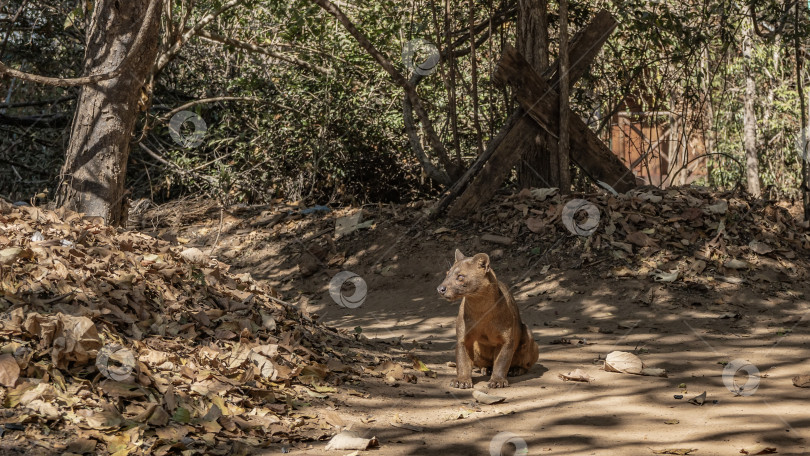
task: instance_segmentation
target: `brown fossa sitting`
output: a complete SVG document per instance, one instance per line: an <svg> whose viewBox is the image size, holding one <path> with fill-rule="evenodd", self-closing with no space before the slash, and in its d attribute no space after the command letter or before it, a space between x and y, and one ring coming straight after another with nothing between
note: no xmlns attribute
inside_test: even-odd
<svg viewBox="0 0 810 456"><path fill-rule="evenodd" d="M517 306L507 286L498 280L490 267L490 260L488 254L480 253L468 258L457 249L455 253L455 262L448 272L446 278L437 288L438 294L450 301L462 298L456 325L457 344L456 349L457 377L449 384L453 388L472 388L472 366L491 369L492 373L489 383L490 388L508 387L507 375L512 376L525 374L538 360L539 348L528 327L521 320Z"/></svg>

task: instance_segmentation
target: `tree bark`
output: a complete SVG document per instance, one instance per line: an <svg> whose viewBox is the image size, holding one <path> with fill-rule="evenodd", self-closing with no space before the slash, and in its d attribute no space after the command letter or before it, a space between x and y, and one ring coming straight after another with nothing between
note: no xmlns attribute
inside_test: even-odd
<svg viewBox="0 0 810 456"><path fill-rule="evenodd" d="M710 156L714 153L716 141L716 132L714 126L714 114L713 101L711 91L711 83L712 77L708 49L704 49L702 56L703 75L701 85L704 99L703 101L705 109L704 114L704 129L703 134L705 153ZM710 187L714 185L713 178L713 168L711 156L707 159L707 182Z"/></svg>
<svg viewBox="0 0 810 456"><path fill-rule="evenodd" d="M473 124L476 134L476 144L480 155L484 150L483 134L479 116L479 109L478 76L477 60L475 38L475 13L476 9L474 0L469 0L469 23L470 55L471 77L471 95L473 106Z"/></svg>
<svg viewBox="0 0 810 456"><path fill-rule="evenodd" d="M744 145L746 160L746 176L748 192L755 197L759 197L761 193L759 178L759 165L757 153L755 100L756 94L756 88L753 67L753 25L746 24L744 28L743 47L743 53L745 80L744 109Z"/></svg>
<svg viewBox="0 0 810 456"><path fill-rule="evenodd" d="M570 117L569 105L570 87L569 81L568 38L568 0L559 0L560 30L559 44L560 54L559 58L560 92L560 105L559 118L560 126L559 130L558 153L559 185L561 194L565 195L569 193L571 188L570 165L569 117Z"/></svg>
<svg viewBox="0 0 810 456"><path fill-rule="evenodd" d="M810 221L810 163L808 163L808 139L807 135L808 123L808 116L805 108L806 104L803 80L803 62L801 48L801 43L798 33L794 39L794 46L796 58L796 70L797 90L800 100L801 122L801 131L800 136L801 146L799 151L802 164L801 174L802 172L801 186L803 209L804 221ZM797 29L800 22L800 7L798 3L796 5L794 20Z"/></svg>
<svg viewBox="0 0 810 456"><path fill-rule="evenodd" d="M559 79L548 81L536 73L514 47L505 44L503 55L493 76L493 82L509 84L514 90L515 97L537 126L553 135L560 130L560 96L555 87L559 86ZM631 170L621 162L587 125L583 120L569 109L569 131L571 158L583 172L597 183L601 182L610 186L618 192L623 193L636 187L635 177ZM568 74L571 82L575 82L586 62L568 57L573 63ZM585 47L591 53L594 46L587 41L573 40L570 55L576 55ZM523 130L519 132L523 138L530 138L534 134ZM475 189L483 194L480 187Z"/></svg>
<svg viewBox="0 0 810 456"><path fill-rule="evenodd" d="M71 130L70 139L57 196L57 204L88 215L102 217L108 224L117 225L121 220L121 210L127 161L142 89L155 63L160 21L160 5L149 10L147 2L121 2L113 0L100 0L95 3L87 35L84 68L85 74L102 74L123 67L119 75L111 79L83 86L80 92ZM135 40L142 26L146 35L144 40Z"/></svg>
<svg viewBox="0 0 810 456"><path fill-rule="evenodd" d="M517 49L526 59L537 73L544 74L549 64L549 50L547 0L519 0L519 7L517 25ZM540 187L551 187L558 186L559 180L559 163L557 159L557 142L554 137L541 129L537 129L534 141L523 145L525 149L522 159L518 167L518 182L521 188Z"/></svg>

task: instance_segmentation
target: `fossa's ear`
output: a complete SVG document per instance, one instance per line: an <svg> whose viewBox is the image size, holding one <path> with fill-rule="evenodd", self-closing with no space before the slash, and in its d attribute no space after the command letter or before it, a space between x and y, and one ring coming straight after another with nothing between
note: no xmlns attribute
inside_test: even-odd
<svg viewBox="0 0 810 456"><path fill-rule="evenodd" d="M477 253L473 258L473 262L478 266L486 271L489 271L490 264L490 260L489 256L485 253Z"/></svg>
<svg viewBox="0 0 810 456"><path fill-rule="evenodd" d="M466 258L464 254L458 249L456 249L455 254L455 261L457 262L462 260Z"/></svg>

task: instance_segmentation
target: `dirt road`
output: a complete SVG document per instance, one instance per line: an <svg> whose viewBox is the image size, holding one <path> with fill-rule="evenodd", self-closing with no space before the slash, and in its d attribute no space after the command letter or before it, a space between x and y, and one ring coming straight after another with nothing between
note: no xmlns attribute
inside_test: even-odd
<svg viewBox="0 0 810 456"><path fill-rule="evenodd" d="M697 455L733 455L770 447L782 454L810 454L810 412L806 403L810 390L794 387L790 378L808 372L807 284L788 278L739 283L718 281L657 283L647 276L616 277L608 260L584 265L568 258L565 251L531 256L526 247L507 248L481 241L477 235L461 231L425 239L405 226L355 233L337 244L337 250L345 254L345 260L303 278L299 271L306 243L299 238L264 237L253 232L221 237L216 251L239 272L246 271L273 284L329 325L360 331L366 337L402 341L391 353L412 352L438 374L436 378L420 376L416 385L402 381L394 388L375 378L358 387L367 397L340 394L343 405L334 410L354 431L379 438L381 449L368 454L405 455L505 455L515 448L540 455L641 455L663 450L694 449ZM470 390L449 389L448 384L455 372L447 363L453 360L455 304L438 299L434 288L443 277L457 246L469 255L479 251L494 252L493 268L501 280L510 284L523 316L541 347L540 362L526 375L513 379L509 388L489 392L507 397L503 404L476 405ZM328 294L329 281L342 269L357 273L368 287L365 301L357 308L340 307ZM634 352L649 366L667 369L668 379L604 372L601 360L614 350ZM738 359L755 366L760 375L726 373L726 380L748 389L736 396L724 383L724 365ZM589 383L564 382L558 375L582 368L594 379ZM325 442L317 442L307 449L292 449L299 454L340 454L324 450ZM210 243L214 228L185 232ZM706 391L706 403L700 407L686 401ZM476 388L486 389L485 376L474 377Z"/></svg>

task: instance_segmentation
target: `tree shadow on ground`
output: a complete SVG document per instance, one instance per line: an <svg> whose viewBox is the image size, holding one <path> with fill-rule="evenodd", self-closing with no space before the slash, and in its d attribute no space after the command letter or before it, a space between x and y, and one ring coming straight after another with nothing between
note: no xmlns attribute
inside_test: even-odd
<svg viewBox="0 0 810 456"><path fill-rule="evenodd" d="M531 454L638 454L639 448L700 448L702 454L735 454L756 442L778 447L780 454L806 454L810 415L804 404L807 390L792 387L790 377L807 372L808 308L804 266L767 264L762 268L778 268L788 279L775 281L755 279L756 270L742 271L742 283L717 281L657 283L645 275L614 276L615 262L603 260L566 267L567 261L583 252L581 244L552 255L530 255L520 247L510 248L492 264L499 278L510 285L525 321L541 347L540 363L526 376L515 380L506 406L495 406L459 420L431 421L418 433L389 426L371 426L369 431L378 436L391 454L488 454L490 442L501 432L510 432L526 442ZM375 230L353 234L335 242L335 251L347 253L344 265L324 265L312 275L302 277L297 264L317 238L311 238L321 227L316 220L303 220L298 234L265 239L258 243L246 243L235 256L234 271L249 271L278 285L306 310L317 314L329 325L348 329L360 328L367 337L402 341L399 350L408 350L433 367L453 360L455 304L439 300L434 290L443 277L456 246L468 254L499 247L481 243L474 230L462 231L446 241L424 235L441 225L403 226L382 220ZM408 405L393 409L385 402L367 408L379 414L414 409L428 415L443 414L468 401L468 394L448 390L452 369L445 369L434 384L419 385ZM369 287L365 302L358 308L341 307L328 296L329 282L341 268L358 273ZM669 379L608 373L599 369L605 354L615 350L635 352L648 366L666 368ZM759 369L758 388L752 395L734 396L724 381L724 368L735 359L746 360ZM598 379L591 384L563 383L556 374L580 368ZM699 408L685 401L705 390L709 394L707 404ZM396 396L396 391L378 389L374 394ZM720 271L707 270L705 276L722 276ZM504 415L490 415L490 410L504 410ZM540 243L537 248L544 252L550 246Z"/></svg>

